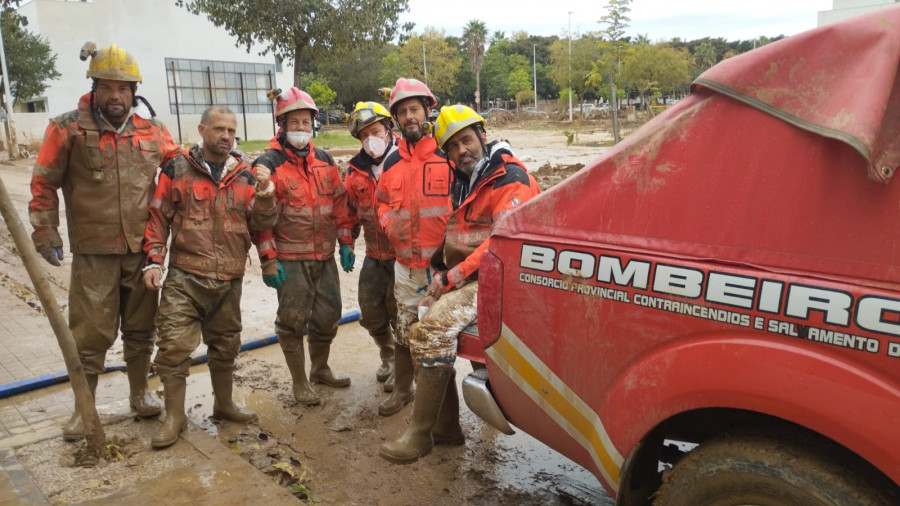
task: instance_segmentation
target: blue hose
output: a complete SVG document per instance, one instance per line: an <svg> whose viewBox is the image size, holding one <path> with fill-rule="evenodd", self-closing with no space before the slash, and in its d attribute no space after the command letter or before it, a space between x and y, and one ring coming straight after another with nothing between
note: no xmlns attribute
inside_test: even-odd
<svg viewBox="0 0 900 506"><path fill-rule="evenodd" d="M68 371L63 371L44 375L31 379L18 381L0 386L0 399L66 382L69 380ZM263 338L255 339L242 343L240 350L245 351L254 349L273 344L278 342L278 337L274 334ZM340 325L356 321L361 317L358 309L344 313L338 323ZM207 362L209 356L205 353L191 358L191 365L197 365ZM126 371L125 364L106 365L106 372L117 371Z"/></svg>

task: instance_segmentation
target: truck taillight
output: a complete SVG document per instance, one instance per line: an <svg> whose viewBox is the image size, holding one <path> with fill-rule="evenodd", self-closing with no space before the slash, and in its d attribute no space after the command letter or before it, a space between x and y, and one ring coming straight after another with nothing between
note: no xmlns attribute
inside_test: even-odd
<svg viewBox="0 0 900 506"><path fill-rule="evenodd" d="M502 306L501 297L503 281L503 264L497 256L489 250L483 254L478 276L479 285L478 292L478 325L479 335L484 346L488 347L499 338L501 329L501 312Z"/></svg>

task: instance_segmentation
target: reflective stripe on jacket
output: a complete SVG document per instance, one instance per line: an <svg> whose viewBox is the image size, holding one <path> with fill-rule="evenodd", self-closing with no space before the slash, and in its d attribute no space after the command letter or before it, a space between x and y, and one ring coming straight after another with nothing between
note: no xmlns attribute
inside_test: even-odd
<svg viewBox="0 0 900 506"><path fill-rule="evenodd" d="M375 161L362 150L349 161L349 166L345 180L345 185L348 191L351 216L354 226L361 223L366 247L366 255L378 260L391 260L395 258L394 252L389 240L378 221L377 212L377 202L375 198L377 183L372 170ZM396 140L388 151L388 155L396 149Z"/></svg>
<svg viewBox="0 0 900 506"><path fill-rule="evenodd" d="M171 227L172 243L169 265L204 278L230 280L244 276L247 256L251 243L256 244L261 260L270 259L276 256L271 231L276 219L274 197L256 198L254 186L256 182L247 165L233 156L226 162L221 181L217 183L204 166L199 149L195 146L165 165L159 177L159 183L149 207L151 216L147 227L144 247L149 263L163 263L167 250L166 245Z"/></svg>
<svg viewBox="0 0 900 506"><path fill-rule="evenodd" d="M62 188L65 203L70 247L75 254L120 254L142 252L141 243L148 218L148 205L153 191L157 168L181 152L162 123L154 118L148 120L134 113L127 119L120 133L98 126L89 106L90 94L85 94L79 101L77 109L50 120L33 171L31 185L32 199L29 205L29 216L34 229L35 245L63 246L57 230L59 223L59 199L57 190Z"/></svg>
<svg viewBox="0 0 900 506"><path fill-rule="evenodd" d="M452 178L449 162L439 150L433 136L424 136L411 148L406 139L401 140L397 151L390 154L385 162L384 171L377 185L376 194L379 221L394 249L397 261L410 268L424 268L429 266L431 257L438 249L443 240L447 221L451 210L450 193Z"/></svg>
<svg viewBox="0 0 900 506"><path fill-rule="evenodd" d="M453 198L455 208L449 219L443 251L444 263L449 270L447 276L452 286L462 286L468 280L476 279L482 255L489 245L489 238L493 224L539 193L540 189L534 177L527 173L522 164L509 149L508 144L495 141L488 146L491 156L485 168L478 174L472 191L468 192L470 181L465 173L454 169Z"/></svg>
<svg viewBox="0 0 900 506"><path fill-rule="evenodd" d="M272 173L271 179L275 184L275 195L277 200L278 220L273 230L279 258L287 260L325 260L333 258L337 241L348 246L352 244L350 211L348 205L348 196L337 167L329 154L310 143L307 148L300 152L285 146L282 141L283 135L280 131L270 142L269 148L253 164L266 166Z"/></svg>

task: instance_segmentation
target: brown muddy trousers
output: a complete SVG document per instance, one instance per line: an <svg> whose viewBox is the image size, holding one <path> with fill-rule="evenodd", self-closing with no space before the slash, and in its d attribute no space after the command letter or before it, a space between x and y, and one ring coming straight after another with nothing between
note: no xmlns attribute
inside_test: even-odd
<svg viewBox="0 0 900 506"><path fill-rule="evenodd" d="M427 367L452 368L455 362L458 344L458 336L461 331L477 320L477 302L478 282L471 282L458 289L453 290L445 294L433 304L419 321L412 325L409 338L412 355L419 366Z"/></svg>
<svg viewBox="0 0 900 506"><path fill-rule="evenodd" d="M333 257L326 260L304 260L300 261L284 260L279 261L284 270L286 279L278 291L278 309L275 323L276 331L284 351L289 352L302 350L302 336L307 334L309 343L330 344L336 335L341 312L340 284L336 262Z"/></svg>
<svg viewBox="0 0 900 506"><path fill-rule="evenodd" d="M364 328L374 337L389 335L391 329L396 328L397 312L397 307L394 294L394 259L378 260L367 255L364 259L358 282L358 300L360 307L360 325Z"/></svg>
<svg viewBox="0 0 900 506"><path fill-rule="evenodd" d="M241 321L240 302L242 291L242 278L219 280L201 277L173 268L168 273L162 293L157 321L160 337L157 343L159 349L154 361L161 378L176 377L185 378L189 375L190 355L202 341L208 348L208 362L210 371L232 371L235 359L240 351L242 325Z"/></svg>

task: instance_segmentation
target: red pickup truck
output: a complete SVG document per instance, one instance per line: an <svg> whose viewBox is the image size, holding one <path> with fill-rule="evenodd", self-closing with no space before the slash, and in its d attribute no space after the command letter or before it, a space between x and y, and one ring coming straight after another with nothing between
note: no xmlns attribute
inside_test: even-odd
<svg viewBox="0 0 900 506"><path fill-rule="evenodd" d="M638 130L596 162L526 204L495 227L479 275L479 335L464 335L460 354L484 361L487 367L466 377L462 386L469 409L505 433L520 428L592 471L619 504L705 505L710 504L900 504L900 188L892 179L900 162L900 7L895 7L791 37L718 64L695 80L692 94Z"/></svg>

